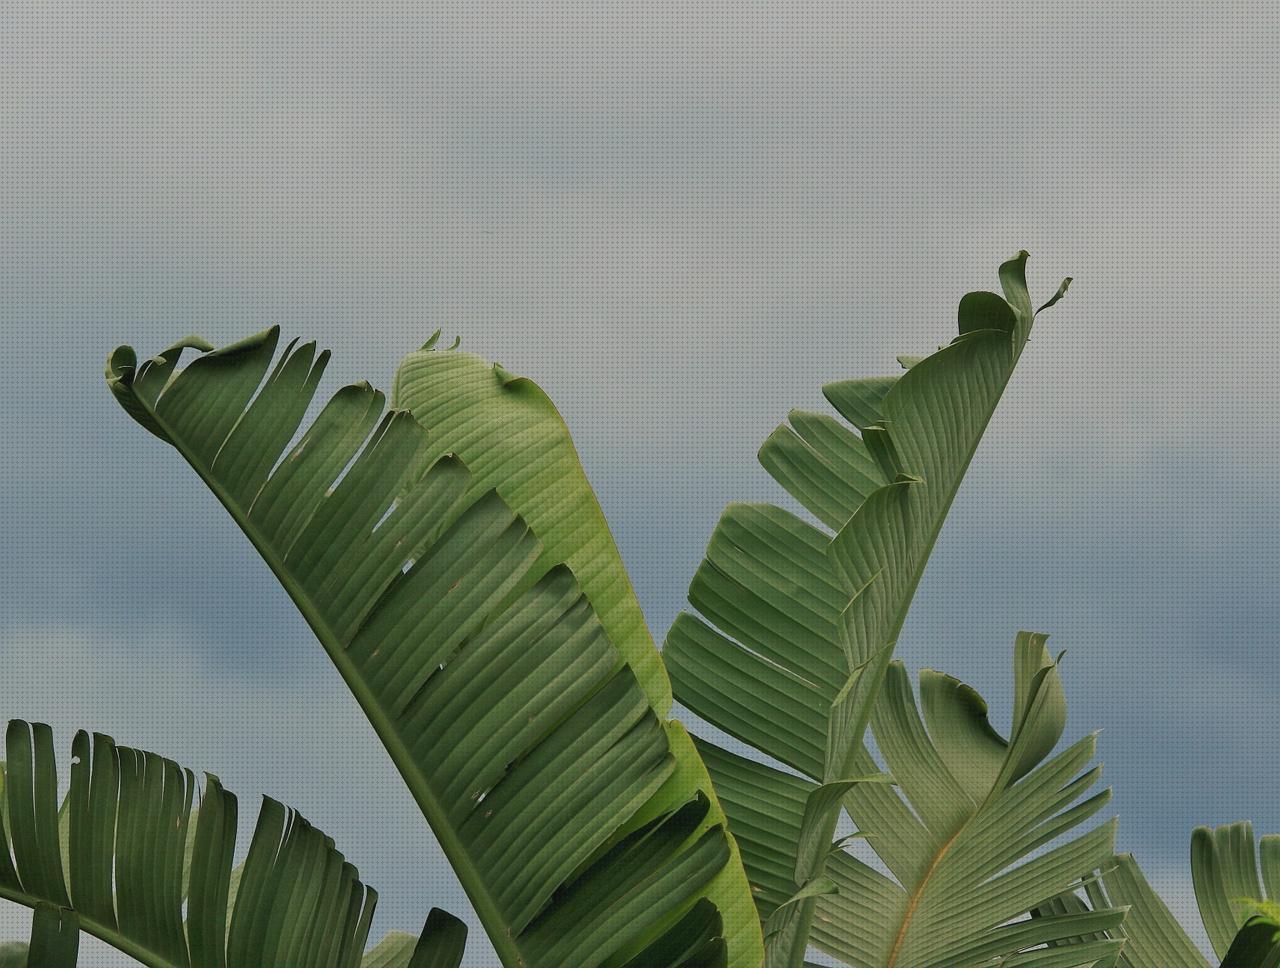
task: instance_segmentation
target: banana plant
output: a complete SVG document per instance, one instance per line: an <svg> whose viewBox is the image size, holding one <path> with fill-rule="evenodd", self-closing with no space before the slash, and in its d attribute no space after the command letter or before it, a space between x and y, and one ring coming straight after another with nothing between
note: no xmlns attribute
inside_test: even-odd
<svg viewBox="0 0 1280 968"><path fill-rule="evenodd" d="M1096 739L1091 734L1053 756L1064 728L1066 711L1058 664L1048 655L1043 634L1021 633L1016 641L1014 659L1015 705L1009 739L1002 737L988 721L986 704L975 690L948 676L925 669L920 676L921 719L899 664L894 663L872 716L874 740L905 796L901 799L858 789L859 802L851 805L864 837L897 881L879 874L843 852L835 855L833 869L862 890L844 890L819 900L820 921L813 940L849 964L915 965L980 963L984 957L1006 964L1038 964L1049 957L1038 946L1085 930L1087 917L1012 921L1110 855L1114 847L1114 820L1042 852L1094 816L1110 800L1110 790L1088 795L1101 770L1090 766ZM866 897L875 897L878 932L856 923ZM1085 964L1119 949L1105 944L1071 954ZM1098 909L1096 926L1118 925L1123 911ZM844 929L831 931L831 913Z"/></svg>
<svg viewBox="0 0 1280 968"><path fill-rule="evenodd" d="M445 450L459 454L484 486L492 486L525 517L556 557L572 563L616 642L628 645L647 668L652 668L650 640L598 505L587 484L565 425L544 393L531 382L473 355L439 348L437 332L422 350L404 359L396 375L393 403L410 408ZM862 460L830 420L802 414L795 420L810 436L826 443L843 460L808 467L792 453L798 436L776 435L765 452L766 463L808 497L810 510L838 519L849 512L836 499L842 480L870 493L878 483L873 459ZM1020 913L1053 892L1110 854L1111 830L1108 825L1076 846L1075 873L1032 886L1020 898ZM1008 307L1002 316L989 294L966 298L962 311L962 333L980 333L992 321L1003 327L1002 345L1025 344L1026 331L1015 332L1017 313ZM839 807L840 797L856 784L882 783L884 774L869 773L860 777L842 777L814 788L807 822L802 808L796 815L796 844L802 841L800 826L811 832L819 825L811 819ZM889 651L882 649L873 657L881 667L864 676L868 663L846 680L843 699L847 734L862 735L856 724L859 709L870 715L868 699L883 672ZM707 746L703 752L727 801L738 795L728 763L750 773L763 772L781 779L784 787L793 778ZM764 927L771 939L793 917L800 901L822 895L820 876L789 897L780 897ZM845 386L847 400L884 397L893 380ZM1001 271L1019 306L1025 289L1021 254ZM989 379L974 394L992 407L1003 385ZM657 711L665 712L670 701L663 681L654 675L661 689L651 688ZM743 837L753 830L730 807L731 828ZM729 676L725 689L755 688L755 682ZM1046 751L1028 750L1025 741L1020 748L1031 768ZM776 806L787 799L776 787L763 798ZM1083 808L1075 823L1106 801L1100 796ZM764 710L766 722L779 723L779 705ZM780 818L776 809L763 823L775 833ZM812 855L822 840L811 836L805 843ZM1108 911L1103 918L1113 924L1119 915ZM1027 649L1043 648L1037 639L1028 641ZM1029 926L1043 938L1045 925ZM762 884L752 884L759 903Z"/></svg>
<svg viewBox="0 0 1280 968"><path fill-rule="evenodd" d="M1059 670L1040 635L1021 633L1014 648L1015 713L1007 739L995 730L976 690L926 669L917 698L892 652L932 546L1039 312L1059 301L1069 282L1033 311L1022 252L999 268L1003 294L972 292L960 301L958 337L927 358L899 357L905 375L830 384L824 392L842 419L797 411L760 449L763 466L820 524L767 505L731 505L719 523L688 595L700 616L681 614L660 657L562 418L534 383L433 338L398 367L391 406L365 382L340 389L306 429L301 429L329 356L293 342L276 359L276 328L218 351L193 336L142 362L125 346L108 357L107 383L130 416L181 454L223 504L291 596L374 726L454 867L504 964L638 967L800 965L809 945L863 968L1200 966L1193 944L1159 939L1167 914L1129 859L1112 860L1114 823L1079 829L1108 802L1095 785L1092 736L1055 753L1066 719ZM1251 915L1241 892L1215 907L1225 963L1238 968L1270 943L1269 907ZM673 697L756 751L749 758L692 738L670 715ZM427 941L395 935L364 958L374 968L429 965ZM54 947L68 934L66 910L39 897L33 946ZM831 841L843 808L887 875ZM1144 960L1147 944L1172 944L1178 961ZM887 773L863 742L869 727ZM201 354L180 370L184 350Z"/></svg>
<svg viewBox="0 0 1280 968"><path fill-rule="evenodd" d="M493 488L528 524L545 548L536 571L564 562L571 566L610 640L636 672L655 714L662 720L677 767L672 779L641 809L644 816L661 813L696 795L708 799L704 829L726 822L710 778L685 727L670 717L673 690L600 506L584 472L566 424L547 394L536 384L474 354L441 346L439 331L419 350L403 358L394 376L392 405L408 409L429 431L435 452L456 454L469 467L478 487ZM731 858L702 894L722 912L729 963L757 968L763 958L761 934L750 889L733 836L727 838Z"/></svg>
<svg viewBox="0 0 1280 968"><path fill-rule="evenodd" d="M1192 879L1200 917L1221 968L1276 968L1280 963L1280 850L1280 835L1265 835L1256 841L1251 823L1239 822L1214 828L1200 827L1193 832L1190 851ZM1042 906L1041 911L1046 917L1123 905L1130 911L1122 924L1088 937L1089 942L1106 936L1124 941L1117 964L1126 968L1210 968L1210 964L1148 882L1131 854L1120 854L1071 891Z"/></svg>
<svg viewBox="0 0 1280 968"><path fill-rule="evenodd" d="M887 875L845 850L845 843L826 844L826 889L817 893L811 944L852 966L1090 965L1115 954L1123 943L1100 933L1118 927L1125 912L1113 906L1056 911L1046 917L1020 917L1108 860L1114 844L1114 820L1043 851L1088 821L1109 801L1109 790L1088 794L1100 771L1089 765L1095 748L1092 734L1053 755L1064 728L1065 706L1058 664L1047 654L1044 635L1020 633L1014 649L1015 710L1008 740L988 720L986 704L974 689L937 671L922 670L918 705L901 663L890 663L871 729L896 785L862 784L858 835L878 857ZM795 845L813 833L810 819L822 789L814 782L706 744L702 745L746 858L762 910L782 910L794 888ZM1098 933L1098 938L1068 952L1043 949L1044 944Z"/></svg>
<svg viewBox="0 0 1280 968"><path fill-rule="evenodd" d="M957 337L929 357L900 357L904 375L836 382L823 390L839 417L796 410L767 440L759 454L763 467L818 523L767 504L731 504L715 527L706 556L690 584L689 603L701 614L681 613L668 634L664 653L679 701L710 723L808 779L802 785L767 766L741 767L803 795L804 807L789 842L762 854L743 840L743 855L767 932L768 966L800 965L820 899L832 890L826 871L833 836L842 804L859 824L874 825L887 793L885 785L858 781L878 769L862 740L878 706L891 655L928 557L968 465L1029 338L1034 318L1066 294L1069 278L1039 310L1034 310L1025 279L1026 252L1020 252L998 269L1003 293L973 292L960 299ZM748 795L722 770L743 760L703 749L730 818L753 805L733 798ZM918 905L910 902L900 913L892 944L875 964L896 965L908 942ZM900 868L894 875L908 883L917 872ZM884 722L902 709L882 709Z"/></svg>
<svg viewBox="0 0 1280 968"><path fill-rule="evenodd" d="M328 838L291 809L265 797L244 863L234 868L238 799L209 774L201 788L192 772L156 754L119 746L108 736L80 731L73 740L69 790L59 805L52 733L48 725L13 720L8 725L0 815L0 897L34 909L30 944L0 947L0 965L70 968L76 964L80 932L87 931L150 968L256 968L263 965L289 965L298 968L458 968L467 930L458 919L433 908L420 939L394 932L366 955L364 951L377 897Z"/></svg>
<svg viewBox="0 0 1280 968"><path fill-rule="evenodd" d="M272 368L279 335L276 327L218 351L194 336L143 362L126 346L110 354L107 383L130 416L181 453L232 516L293 599L379 735L443 848L504 965L531 966L758 964L760 927L734 912L751 909L747 884L704 769L684 732L664 719L665 676L659 659L618 634L612 602L594 591L601 577L563 547L561 534L521 515L484 470L476 472L406 409L386 409L384 396L365 382L340 389L294 442L329 357L310 344L289 343ZM201 353L181 370L178 361L187 348Z"/></svg>

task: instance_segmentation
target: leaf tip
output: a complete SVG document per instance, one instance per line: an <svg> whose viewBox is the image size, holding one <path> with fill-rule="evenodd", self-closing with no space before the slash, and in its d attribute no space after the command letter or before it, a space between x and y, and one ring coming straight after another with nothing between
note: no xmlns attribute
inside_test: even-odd
<svg viewBox="0 0 1280 968"><path fill-rule="evenodd" d="M1052 297L1037 309L1037 314L1053 306L1065 296L1073 280L1069 275L1062 282Z"/></svg>

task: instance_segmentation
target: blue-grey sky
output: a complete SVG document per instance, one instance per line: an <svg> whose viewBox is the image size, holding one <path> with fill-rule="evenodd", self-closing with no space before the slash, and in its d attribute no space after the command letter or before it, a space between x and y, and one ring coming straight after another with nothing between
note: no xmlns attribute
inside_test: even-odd
<svg viewBox="0 0 1280 968"><path fill-rule="evenodd" d="M82 725L216 773L254 809L258 791L291 803L331 835L384 896L374 931L417 929L431 903L471 913L394 771L318 646L232 523L171 451L135 427L110 399L100 376L107 351L125 341L148 353L193 330L220 344L274 324L335 349L328 387L362 377L386 386L397 359L437 328L545 386L568 420L658 640L674 616L721 507L731 499L777 499L753 453L791 406L819 407L827 380L895 371L894 354L927 352L952 335L959 296L994 284L997 263L1027 247L1033 291L1047 297L1064 274L1077 278L1069 297L1042 318L942 535L899 649L910 666L938 666L977 685L1007 718L1010 643L1019 627L1047 631L1066 658L1071 734L1098 728L1121 833L1177 911L1192 921L1186 845L1191 826L1247 818L1280 832L1276 751L1280 405L1277 261L1280 173L1280 14L1272 3L703 3L405 4L5 3L0 13L0 317L10 363L0 387L0 539L0 713L53 723L64 747ZM496 963L477 927L467 965ZM86 964L127 964L87 944Z"/></svg>

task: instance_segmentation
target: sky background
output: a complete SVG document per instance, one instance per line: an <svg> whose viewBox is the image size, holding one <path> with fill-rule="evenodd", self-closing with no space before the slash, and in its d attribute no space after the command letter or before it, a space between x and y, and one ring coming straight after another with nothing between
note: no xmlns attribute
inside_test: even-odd
<svg viewBox="0 0 1280 968"><path fill-rule="evenodd" d="M63 752L81 725L215 773L242 798L243 846L260 791L292 804L331 836L383 896L373 933L418 929L432 903L472 920L469 967L497 964L462 894L379 743L286 597L193 472L120 412L101 380L106 353L124 341L149 354L191 331L223 344L273 324L334 349L327 388L362 378L387 387L397 360L437 329L543 385L569 422L657 640L664 636L724 504L780 497L753 455L790 407L823 408L823 382L896 371L895 353L925 353L952 337L961 294L997 286L996 265L1025 246L1037 303L1072 274L1070 296L1041 318L938 543L898 649L910 667L937 666L979 687L1008 722L1012 639L1019 628L1047 631L1065 658L1069 738L1098 728L1121 841L1196 932L1186 850L1191 827L1249 818L1263 831L1280 831L1276 638L1280 623L1277 253L1280 220L1280 10L1274 3L972 3L211 4L12 3L0 7L0 319L8 362L0 387L0 670L0 713L53 723ZM87 940L83 965L132 964ZM2 923L16 936L25 917L5 909Z"/></svg>

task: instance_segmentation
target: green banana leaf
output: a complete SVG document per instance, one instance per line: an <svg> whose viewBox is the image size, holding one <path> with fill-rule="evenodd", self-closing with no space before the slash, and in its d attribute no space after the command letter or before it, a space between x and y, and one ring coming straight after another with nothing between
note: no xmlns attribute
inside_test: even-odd
<svg viewBox="0 0 1280 968"><path fill-rule="evenodd" d="M0 944L0 968L74 968L77 962L80 930L75 912L43 901L35 902L29 943L11 942Z"/></svg>
<svg viewBox="0 0 1280 968"><path fill-rule="evenodd" d="M562 561L571 567L610 640L636 673L654 711L664 724L676 762L676 773L641 810L641 816L659 815L698 795L708 798L710 806L703 826L723 825L725 816L706 771L684 726L669 718L672 703L671 686L602 511L583 470L566 424L547 395L530 379L517 376L473 354L438 347L439 332L420 350L408 355L397 368L392 405L408 408L429 432L433 454L455 453L470 469L477 487L492 488L526 521L545 549L535 574ZM729 965L757 968L763 957L760 927L733 837L728 838L731 859L701 893L722 912Z"/></svg>
<svg viewBox="0 0 1280 968"><path fill-rule="evenodd" d="M1251 823L1239 822L1214 828L1200 827L1193 832L1191 844L1191 873L1200 916L1212 946L1223 967L1258 968L1280 960L1280 952L1262 944L1261 911L1278 921L1280 894L1280 835L1267 835L1256 840ZM1043 909L1053 913L1117 906L1131 909L1123 924L1108 934L1126 941L1119 963L1127 968L1209 968L1209 963L1144 877L1132 855L1123 853L1101 867L1097 876L1082 884L1084 899L1076 891L1056 898Z"/></svg>
<svg viewBox="0 0 1280 968"><path fill-rule="evenodd" d="M724 512L689 588L689 603L701 614L681 613L668 634L664 654L678 700L702 718L817 783L805 796L823 799L804 812L792 843L780 854L760 855L744 843L743 859L765 922L791 897L798 900L768 942L767 965L800 965L820 896L811 888L824 874L841 801L818 793L831 784L877 771L861 742L892 652L927 559L964 474L1025 345L1035 316L1025 280L1026 252L1021 252L998 270L1004 293L972 292L960 300L958 337L927 358L899 357L907 372L899 377L852 380L828 385L823 391L841 418L796 410L759 451L762 465L822 526L768 504L733 504ZM842 796L856 822L884 792L877 784L856 783ZM735 760L721 756L708 764L731 821L747 804L733 802L735 786L716 767ZM789 883L760 890L769 868L790 870ZM1040 310L1053 305L1067 291L1068 279Z"/></svg>
<svg viewBox="0 0 1280 968"><path fill-rule="evenodd" d="M989 724L986 704L973 689L932 669L921 672L918 705L900 663L891 664L871 725L895 784L857 784L861 796L859 833L893 876L887 876L836 845L829 845L825 872L833 888L819 894L810 942L850 966L882 966L1091 964L1119 951L1120 944L1100 934L1091 953L1051 951L1040 946L1118 927L1124 911L1079 909L1054 917L1020 918L1043 900L1067 889L1108 860L1113 850L1114 821L1062 843L1109 801L1109 790L1089 795L1100 768L1087 768L1095 747L1091 735L1053 756L1066 718L1058 667L1044 648L1044 636L1022 633L1015 644L1015 690L1018 700L1008 741ZM760 859L751 872L763 908L785 905L793 888L795 845L803 836L804 816L822 787L706 744L703 751L718 783L745 856Z"/></svg>
<svg viewBox="0 0 1280 968"><path fill-rule="evenodd" d="M439 909L431 909L421 936L416 938L405 932L391 932L372 950L365 955L360 968L458 968L463 958L467 933L466 924Z"/></svg>
<svg viewBox="0 0 1280 968"><path fill-rule="evenodd" d="M378 894L358 880L358 872L325 836L296 813L265 797L244 864L233 873L238 801L210 774L201 790L193 773L158 755L116 745L109 736L79 732L73 740L69 791L59 807L52 733L47 725L14 720L8 725L0 816L0 897L35 909L29 954L19 945L4 953L18 964L55 968L76 965L79 931L89 932L150 968L258 968L268 964L301 968L360 967ZM412 967L458 968L466 926L445 913L434 910L416 947L422 954ZM379 968L409 968L409 960L380 962Z"/></svg>
<svg viewBox="0 0 1280 968"><path fill-rule="evenodd" d="M1191 870L1197 902L1204 926L1216 953L1225 958L1239 932L1261 906L1280 901L1280 835L1266 835L1256 841L1251 822L1239 822L1214 828L1200 827L1193 832L1191 846Z"/></svg>
<svg viewBox="0 0 1280 968"><path fill-rule="evenodd" d="M429 433L433 454L455 453L468 467L477 487L494 489L525 520L543 544L543 569L563 562L571 568L622 658L630 665L656 713L665 714L672 704L671 687L600 506L582 468L568 428L549 397L530 378L518 376L471 353L440 347L438 331L421 349L406 356L398 365L393 384L391 406L408 409Z"/></svg>
<svg viewBox="0 0 1280 968"><path fill-rule="evenodd" d="M1222 961L1221 968L1277 968L1280 964L1280 926L1273 917L1255 916L1247 921L1239 930Z"/></svg>
<svg viewBox="0 0 1280 968"><path fill-rule="evenodd" d="M365 383L339 389L297 442L293 442L329 358L312 344L289 344L272 369L279 332L275 328L218 351L193 337L140 364L131 348L120 347L108 358L107 382L121 404L140 424L176 448L217 496L292 597L379 735L440 842L504 964L512 966L616 965L664 945L731 859L731 844L708 796L685 784L690 765L673 754L673 745L629 659L611 641L573 572L562 560L549 565L544 543L526 521L455 456L441 453L407 409L385 410L384 396ZM180 371L178 358L188 346L203 352ZM689 791L653 805L661 790Z"/></svg>

